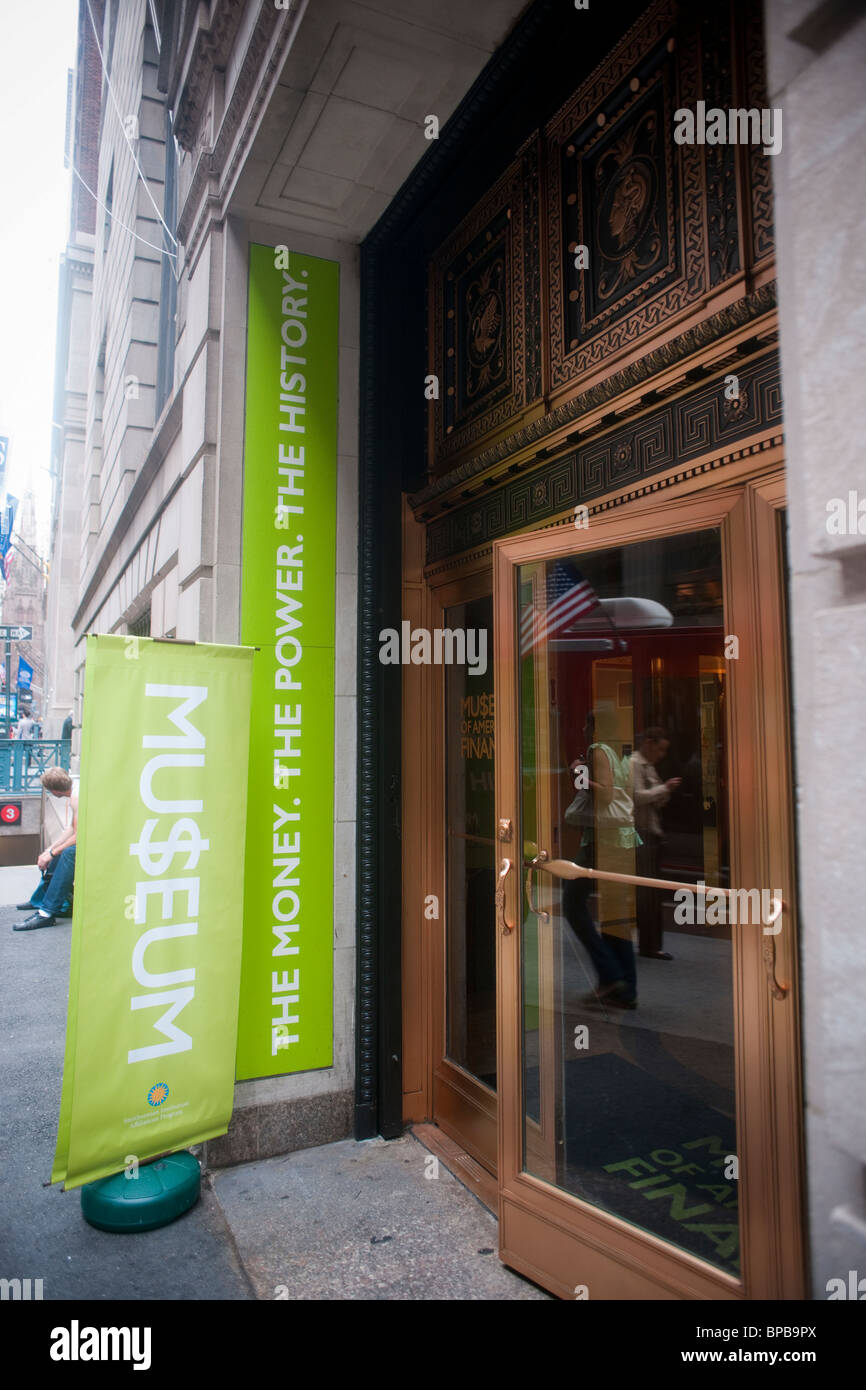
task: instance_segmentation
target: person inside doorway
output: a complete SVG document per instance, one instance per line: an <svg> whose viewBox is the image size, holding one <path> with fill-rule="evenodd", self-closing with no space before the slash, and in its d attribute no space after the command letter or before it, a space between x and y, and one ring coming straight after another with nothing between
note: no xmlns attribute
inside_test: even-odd
<svg viewBox="0 0 866 1390"><path fill-rule="evenodd" d="M680 785L681 778L671 778L662 782L655 767L665 758L671 743L663 728L654 725L638 736L637 747L630 760L630 791L633 799L635 825L642 842L637 850L637 874L644 877L658 878L663 832L660 810ZM663 949L662 907L660 890L646 887L637 887L636 899L639 952L642 957L671 961L673 955Z"/></svg>
<svg viewBox="0 0 866 1390"><path fill-rule="evenodd" d="M37 865L42 871L42 880L28 902L18 905L20 911L34 909L31 916L13 926L14 931L26 931L52 926L71 904L74 879L77 832L78 804L69 772L60 767L53 767L46 770L41 779L43 787L53 795L70 800L72 815L71 823L61 836L38 857Z"/></svg>

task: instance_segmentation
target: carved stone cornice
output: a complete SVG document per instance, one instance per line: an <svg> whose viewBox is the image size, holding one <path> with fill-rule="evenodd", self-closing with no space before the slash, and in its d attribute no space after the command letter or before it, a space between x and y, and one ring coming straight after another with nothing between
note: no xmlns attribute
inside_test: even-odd
<svg viewBox="0 0 866 1390"><path fill-rule="evenodd" d="M62 263L63 272L67 274L80 275L84 277L92 279L94 271L94 264L92 259L82 259L77 256L66 253L63 258Z"/></svg>
<svg viewBox="0 0 866 1390"><path fill-rule="evenodd" d="M269 97L274 76L284 64L292 37L294 13L263 5L251 35L235 85L231 94L213 147L200 153L178 222L178 237L186 248L188 260L193 260L208 215L223 216L222 202L227 189L231 188L237 168L246 155L263 105ZM212 182L216 185L208 192L208 187Z"/></svg>
<svg viewBox="0 0 866 1390"><path fill-rule="evenodd" d="M177 101L174 125L174 133L182 148L189 151L193 148L195 137L209 92L214 69L221 69L225 67L244 15L245 6L234 0L222 0L217 5L209 28L198 28L182 90ZM270 5L271 13L276 14L275 6Z"/></svg>
<svg viewBox="0 0 866 1390"><path fill-rule="evenodd" d="M695 325L676 338L659 346L640 359L558 406L552 411L478 453L409 498L410 505L417 510L527 448L533 446L584 415L665 370L685 360L703 348L768 313L776 307L776 283L771 281Z"/></svg>

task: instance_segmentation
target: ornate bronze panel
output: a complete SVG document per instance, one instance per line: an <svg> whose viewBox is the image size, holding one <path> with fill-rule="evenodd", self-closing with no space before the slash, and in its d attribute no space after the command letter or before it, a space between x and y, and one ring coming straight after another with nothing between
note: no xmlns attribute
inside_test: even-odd
<svg viewBox="0 0 866 1390"><path fill-rule="evenodd" d="M736 146L728 144L704 146L706 178L706 215L710 286L716 286L740 268L739 230L736 173ZM731 40L731 15L727 5L713 5L703 14L701 20L701 48L703 81L702 94L708 108L728 109L734 105Z"/></svg>
<svg viewBox="0 0 866 1390"><path fill-rule="evenodd" d="M681 273L681 256L676 233L677 197L671 130L672 58L663 47L658 55L659 66L650 80L649 90L627 101L619 118L600 128L592 116L571 134L562 152L563 227L567 249L563 278L566 299L564 304L566 336L571 350L634 307L639 297L658 291ZM587 244L590 264L583 271L574 263L579 245Z"/></svg>
<svg viewBox="0 0 866 1390"><path fill-rule="evenodd" d="M519 414L529 399L540 391L540 349L538 239L538 160L536 142L532 140L483 200L440 249L431 263L431 371L440 377L440 401L433 417L433 447L436 457L446 458ZM527 308L527 292L532 296L531 313Z"/></svg>
<svg viewBox="0 0 866 1390"><path fill-rule="evenodd" d="M509 339L511 335L506 306L512 299L509 289L510 250L508 233L509 209L504 209L463 254L448 275L446 289L446 351L453 357L455 394L449 400L454 419L466 418L479 409L487 408L512 391L511 355Z"/></svg>
<svg viewBox="0 0 866 1390"><path fill-rule="evenodd" d="M676 0L656 0L513 163L430 262L430 368L440 380L440 398L430 409L429 462L434 480L481 471L483 459L511 454L518 431L541 439L592 392L615 396L628 377L652 375L671 349L716 320L767 290L762 282L744 281L741 301L731 302L730 282L758 264L770 272L773 249L769 162L758 146L674 143L674 114L679 108L765 106L759 0L696 7Z"/></svg>
<svg viewBox="0 0 866 1390"><path fill-rule="evenodd" d="M702 152L698 146L676 146L673 141L673 112L679 105L694 106L702 91L700 44L694 22L684 21L677 33L678 7L673 0L659 0L546 128L549 212L548 268L551 306L551 389L563 387L654 330L704 294L709 284L704 228L707 209ZM590 266L584 271L575 267L574 246L588 245Z"/></svg>
<svg viewBox="0 0 866 1390"><path fill-rule="evenodd" d="M753 264L768 260L775 254L771 167L771 158L763 154L761 146L755 145L747 149L751 214L751 258ZM750 0L746 10L745 33L746 104L750 108L764 109L770 105L767 93L763 36L763 18L760 0Z"/></svg>

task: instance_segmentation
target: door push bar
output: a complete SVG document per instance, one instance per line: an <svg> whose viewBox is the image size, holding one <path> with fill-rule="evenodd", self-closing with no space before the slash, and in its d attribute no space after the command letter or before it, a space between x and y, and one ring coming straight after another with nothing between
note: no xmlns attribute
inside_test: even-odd
<svg viewBox="0 0 866 1390"><path fill-rule="evenodd" d="M547 851L542 849L532 860L527 861L526 894L528 909L543 922L550 921L550 914L532 905L532 868L543 869L557 878L571 880L586 878L680 891L689 886L679 882L587 868L569 860L549 858ZM779 982L776 975L775 934L763 937L763 960L770 990L775 999L784 999L790 991L790 985ZM788 905L782 898L775 898L765 926L776 922ZM712 888L715 892L731 898L738 890L723 888ZM504 879L507 869L499 874L504 903Z"/></svg>

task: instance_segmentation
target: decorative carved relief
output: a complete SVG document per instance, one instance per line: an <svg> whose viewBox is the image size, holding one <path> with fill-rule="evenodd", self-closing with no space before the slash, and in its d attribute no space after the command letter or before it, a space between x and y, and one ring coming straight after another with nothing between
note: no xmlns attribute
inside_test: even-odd
<svg viewBox="0 0 866 1390"><path fill-rule="evenodd" d="M540 234L539 140L534 136L523 149L522 156L524 250L524 272L526 315L525 335L526 376L525 395L528 403L542 395L541 345L543 324L541 304Z"/></svg>
<svg viewBox="0 0 866 1390"><path fill-rule="evenodd" d="M475 264L470 263L453 300L456 316L452 323L452 341L456 341L455 368L457 395L456 409L458 419L476 401L482 403L494 397L498 388L508 385L507 365L509 357L506 307L508 270L507 222L503 224L495 240L490 229L485 233L489 247L482 248Z"/></svg>
<svg viewBox="0 0 866 1390"><path fill-rule="evenodd" d="M430 321L431 369L445 382L442 401L431 415L431 471L442 478L452 459L471 476L509 444L502 437L505 423L539 439L560 425L559 411L572 409L568 397L590 373L601 391L624 379L620 372L598 380L608 363L626 355L639 360L626 371L642 370L669 324L684 319L690 328L712 309L708 297L751 261L773 252L769 171L759 147L674 143L674 111L680 108L764 104L758 0L696 8L677 0L656 0L520 156L438 253L431 266ZM555 410L526 424L527 407L549 395L559 396ZM740 212L738 188L741 178L748 207ZM543 186L547 217L538 208ZM746 57L734 58L747 41ZM547 239L539 252L540 227ZM742 228L753 246L742 245ZM588 247L588 264L577 254Z"/></svg>
<svg viewBox="0 0 866 1390"><path fill-rule="evenodd" d="M696 299L706 290L706 267L704 247L704 202L705 192L702 147L685 145L680 147L683 186L683 218L685 245L685 274L688 300ZM679 36L679 67L680 101L682 106L694 109L702 94L700 59L700 48L697 26L691 23Z"/></svg>
<svg viewBox="0 0 866 1390"><path fill-rule="evenodd" d="M263 6L245 51L243 65L238 73L228 104L223 114L212 150L203 149L196 160L191 182L179 208L177 238L184 244L187 265L193 260L209 215L214 215L208 193L213 178L219 180L220 196L232 186L237 170L248 154L259 111L267 98L272 80L285 59L291 40L291 26L284 26L278 41L274 43L274 31L286 13Z"/></svg>
<svg viewBox="0 0 866 1390"><path fill-rule="evenodd" d="M733 92L729 5L717 5L705 16L672 0L659 0L545 129L549 209L549 238L546 257L551 301L551 390L561 389L660 328L737 271L741 264L736 184L736 149L731 146L676 145L673 140L673 112L680 107L695 109L699 100L730 106ZM581 244L589 248L589 266L584 271L574 266L574 249Z"/></svg>
<svg viewBox="0 0 866 1390"><path fill-rule="evenodd" d="M673 0L659 0L546 127L549 236L546 259L551 303L551 388L562 387L668 318L704 288L702 178L699 152L672 144L673 112L677 100L676 5ZM589 247L589 269L575 267L575 247Z"/></svg>
<svg viewBox="0 0 866 1390"><path fill-rule="evenodd" d="M727 143L704 146L706 173L706 211L710 285L715 286L740 269L736 171L736 146ZM703 93L707 108L719 108L726 111L735 105L732 71L730 13L727 5L712 5L701 17L701 34Z"/></svg>
<svg viewBox="0 0 866 1390"><path fill-rule="evenodd" d="M680 269L675 227L676 203L672 165L670 79L669 71L658 71L648 94L628 104L620 119L599 130L594 119L586 129L574 133L563 150L562 187L564 199L563 224L566 241L563 278L566 328L569 349L574 349L591 334L622 315L636 300L669 281ZM581 243L589 246L589 266L585 271L574 265L575 252Z"/></svg>
<svg viewBox="0 0 866 1390"><path fill-rule="evenodd" d="M540 391L540 349L538 243L538 162L536 145L532 142L432 259L430 275L432 332L431 372L438 374L442 387L434 428L434 451L438 458L446 457L487 434L522 410L530 396ZM527 287L532 298L532 328L527 326Z"/></svg>
<svg viewBox="0 0 866 1390"><path fill-rule="evenodd" d="M754 264L775 254L771 167L771 157L763 154L760 144L749 147L748 159L751 208L751 252ZM759 0L750 0L745 17L745 54L747 81L746 106L762 110L770 106L766 85L762 7Z"/></svg>
<svg viewBox="0 0 866 1390"><path fill-rule="evenodd" d="M207 28L200 20L185 75L183 86L177 97L173 131L180 145L188 151L194 148L196 132L201 128L203 112L215 69L224 69L243 18L243 9L229 0L219 0L212 8ZM279 17L277 11L271 18L273 26Z"/></svg>

